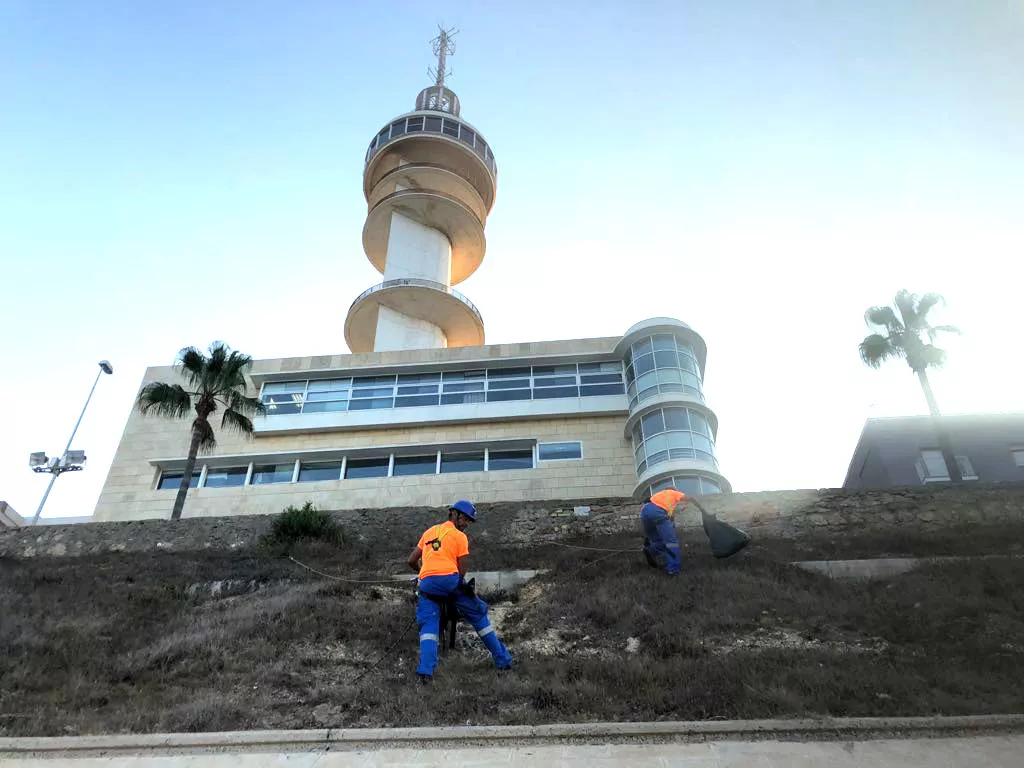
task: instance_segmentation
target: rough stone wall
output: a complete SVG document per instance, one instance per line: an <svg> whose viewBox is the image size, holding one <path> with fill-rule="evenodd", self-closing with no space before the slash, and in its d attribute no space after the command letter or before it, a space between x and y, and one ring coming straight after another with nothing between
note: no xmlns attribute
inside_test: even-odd
<svg viewBox="0 0 1024 768"><path fill-rule="evenodd" d="M710 513L761 535L796 537L809 532L882 531L907 526L932 529L968 524L995 524L1024 521L1024 487L971 484L963 487L935 486L877 491L850 491L834 489L725 494L700 499ZM163 519L0 530L0 556L13 557L90 555L111 552L141 553L162 551L245 550L254 547L271 522L267 515L185 519L175 523ZM473 539L522 547L583 536L624 532L634 535L638 527L638 504L631 499L615 498L574 501L503 502L478 505L481 521L473 528ZM386 510L346 510L333 513L349 537L389 551L409 549L425 528L445 516L443 508L393 508ZM699 514L685 511L676 522L683 528L699 525Z"/></svg>

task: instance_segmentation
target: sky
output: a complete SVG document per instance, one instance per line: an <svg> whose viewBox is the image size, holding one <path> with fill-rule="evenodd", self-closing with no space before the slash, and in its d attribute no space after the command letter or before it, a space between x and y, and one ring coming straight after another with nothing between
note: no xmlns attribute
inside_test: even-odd
<svg viewBox="0 0 1024 768"><path fill-rule="evenodd" d="M738 491L840 486L863 423L869 417L927 413L917 381L902 362L871 372L857 358L867 306L888 303L899 289L942 292L948 303L933 319L963 328L945 343L949 361L932 379L945 412L1024 410L1024 356L1016 354L1024 241L1024 4L1018 0L802 0L482 2L265 1L7 0L0 4L0 349L6 364L0 367L0 498L31 517L50 478L28 470L29 452L61 453L103 358L116 370L101 379L73 444L89 455L86 470L59 478L43 516L91 515L146 366L171 364L179 348L222 340L257 358L346 353L342 323L351 300L381 279L362 253L362 164L367 143L390 118L410 110L433 62L429 44L439 22L459 28L450 84L462 100L462 113L491 143L499 165L498 198L487 225L487 256L478 272L458 288L483 311L488 344L619 335L645 317L668 315L690 323L709 344L704 392L720 420L717 451L722 470Z"/></svg>

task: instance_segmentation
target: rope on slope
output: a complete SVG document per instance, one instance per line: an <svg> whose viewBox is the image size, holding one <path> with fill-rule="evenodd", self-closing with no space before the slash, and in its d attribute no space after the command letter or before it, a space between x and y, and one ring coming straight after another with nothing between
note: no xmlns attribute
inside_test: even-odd
<svg viewBox="0 0 1024 768"><path fill-rule="evenodd" d="M375 585L387 584L396 585L403 583L399 580L393 579L365 580L359 580L342 577L324 572L316 569L304 563L289 555L288 559L303 568L313 573L332 580L348 583Z"/></svg>

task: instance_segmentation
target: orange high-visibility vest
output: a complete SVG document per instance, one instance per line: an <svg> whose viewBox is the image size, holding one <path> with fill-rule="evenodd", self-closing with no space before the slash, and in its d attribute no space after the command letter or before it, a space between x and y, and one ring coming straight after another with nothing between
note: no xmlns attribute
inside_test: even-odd
<svg viewBox="0 0 1024 768"><path fill-rule="evenodd" d="M459 573L458 558L469 554L468 539L465 533L458 530L452 521L430 527L422 536L417 545L421 552L422 560L419 575L420 579L432 576L445 576Z"/></svg>

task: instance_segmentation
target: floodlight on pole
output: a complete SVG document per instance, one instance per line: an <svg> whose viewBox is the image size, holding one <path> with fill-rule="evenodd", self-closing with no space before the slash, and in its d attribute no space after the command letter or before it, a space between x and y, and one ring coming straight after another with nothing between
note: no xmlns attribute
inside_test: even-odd
<svg viewBox="0 0 1024 768"><path fill-rule="evenodd" d="M29 466L34 472L41 473L47 472L51 474L51 479L32 521L32 525L37 525L46 501L56 479L60 474L70 471L78 471L84 468L87 458L85 452L80 450L71 451L71 445L100 378L104 374L113 374L113 368L109 361L102 360L98 362L99 370L63 453L60 458L50 458L43 452L36 452L29 455Z"/></svg>

